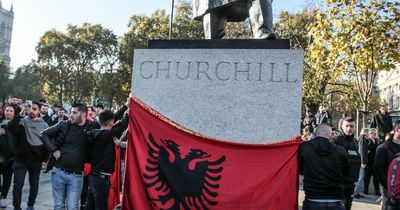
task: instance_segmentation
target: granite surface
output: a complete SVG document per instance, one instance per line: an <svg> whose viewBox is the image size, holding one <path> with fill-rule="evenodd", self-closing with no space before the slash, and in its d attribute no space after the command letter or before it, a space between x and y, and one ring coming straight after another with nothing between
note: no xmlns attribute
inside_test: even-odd
<svg viewBox="0 0 400 210"><path fill-rule="evenodd" d="M303 76L303 54L302 50L264 49L136 49L134 55L134 68L132 76L132 94L162 114L181 125L201 134L228 141L259 144L283 141L298 134L300 129L302 80Z"/></svg>

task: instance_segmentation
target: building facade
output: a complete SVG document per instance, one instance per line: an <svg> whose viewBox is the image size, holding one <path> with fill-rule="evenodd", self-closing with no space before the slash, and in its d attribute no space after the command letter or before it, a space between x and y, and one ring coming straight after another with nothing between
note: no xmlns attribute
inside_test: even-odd
<svg viewBox="0 0 400 210"><path fill-rule="evenodd" d="M375 81L373 94L377 95L388 107L391 116L396 119L400 119L400 64L397 64L395 69L391 71L381 71L378 75Z"/></svg>
<svg viewBox="0 0 400 210"><path fill-rule="evenodd" d="M8 66L10 63L10 52L11 40L13 24L14 16L13 7L12 5L9 11L2 7L2 5L1 0L0 1L0 60L4 61Z"/></svg>

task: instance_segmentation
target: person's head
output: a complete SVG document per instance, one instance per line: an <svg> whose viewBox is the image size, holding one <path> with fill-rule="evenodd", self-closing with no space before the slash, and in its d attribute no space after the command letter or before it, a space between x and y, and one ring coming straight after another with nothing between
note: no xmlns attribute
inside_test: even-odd
<svg viewBox="0 0 400 210"><path fill-rule="evenodd" d="M92 120L94 119L95 113L95 108L94 110L93 106L88 106L87 109L88 107L87 119Z"/></svg>
<svg viewBox="0 0 400 210"><path fill-rule="evenodd" d="M42 114L46 114L47 116L49 107L47 104L42 104L41 108L41 112Z"/></svg>
<svg viewBox="0 0 400 210"><path fill-rule="evenodd" d="M315 136L317 137L321 137L325 138L330 139L332 133L332 129L330 125L328 124L323 123L321 124L320 124L316 127L315 132Z"/></svg>
<svg viewBox="0 0 400 210"><path fill-rule="evenodd" d="M312 114L311 110L306 110L306 116L312 116Z"/></svg>
<svg viewBox="0 0 400 210"><path fill-rule="evenodd" d="M11 104L7 104L6 106L5 104L4 111L4 116L6 120L10 120L14 119L15 115L16 115L15 111L16 111L13 105Z"/></svg>
<svg viewBox="0 0 400 210"><path fill-rule="evenodd" d="M52 109L53 109L54 112L58 114L59 109L62 108L60 105L56 104L54 104Z"/></svg>
<svg viewBox="0 0 400 210"><path fill-rule="evenodd" d="M99 123L102 129L111 129L113 127L114 123L114 113L110 110L104 110L100 112L99 117Z"/></svg>
<svg viewBox="0 0 400 210"><path fill-rule="evenodd" d="M386 106L381 106L379 110L379 111L381 114L385 114L389 111L388 110Z"/></svg>
<svg viewBox="0 0 400 210"><path fill-rule="evenodd" d="M71 122L73 124L83 125L86 123L87 109L86 105L78 103L72 105L70 116Z"/></svg>
<svg viewBox="0 0 400 210"><path fill-rule="evenodd" d="M28 115L31 119L35 119L39 117L40 116L41 104L39 102L35 101L33 101L32 104L31 110Z"/></svg>
<svg viewBox="0 0 400 210"><path fill-rule="evenodd" d="M394 132L393 139L400 140L400 120L397 120L394 125L394 129L393 130Z"/></svg>
<svg viewBox="0 0 400 210"><path fill-rule="evenodd" d="M320 106L319 109L320 113L325 112L326 112L326 108L324 106Z"/></svg>
<svg viewBox="0 0 400 210"><path fill-rule="evenodd" d="M59 118L64 118L65 113L65 109L61 107L62 108L58 108L58 112L57 113Z"/></svg>
<svg viewBox="0 0 400 210"><path fill-rule="evenodd" d="M13 105L18 104L18 98L15 96L11 96L9 99L9 103Z"/></svg>
<svg viewBox="0 0 400 210"><path fill-rule="evenodd" d="M102 104L97 104L96 107L96 113L98 116L100 112L103 111L104 107Z"/></svg>
<svg viewBox="0 0 400 210"><path fill-rule="evenodd" d="M365 128L362 128L360 132L360 137L367 138L369 138L369 129Z"/></svg>
<svg viewBox="0 0 400 210"><path fill-rule="evenodd" d="M377 137L377 129L375 128L371 128L370 127L369 132L370 139L376 139Z"/></svg>
<svg viewBox="0 0 400 210"><path fill-rule="evenodd" d="M354 134L355 128L355 120L351 117L347 117L341 120L341 129L345 135L350 136Z"/></svg>

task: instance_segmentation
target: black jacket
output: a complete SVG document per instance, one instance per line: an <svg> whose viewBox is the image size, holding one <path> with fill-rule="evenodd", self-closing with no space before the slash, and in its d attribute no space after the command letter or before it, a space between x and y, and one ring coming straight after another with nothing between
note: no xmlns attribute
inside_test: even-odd
<svg viewBox="0 0 400 210"><path fill-rule="evenodd" d="M64 120L66 121L61 121L56 124L57 125L52 126L41 132L41 136L40 137L43 142L43 143L46 148L50 153L46 171L47 172L52 169L56 161L53 155L52 155L55 151L60 149L60 148L64 142L65 137L71 124L71 120ZM85 127L85 132L92 130L94 125L91 121L87 121Z"/></svg>
<svg viewBox="0 0 400 210"><path fill-rule="evenodd" d="M353 136L347 136L343 134L341 134L334 140L335 144L342 146L345 150L348 157L349 165L349 172L348 174L345 178L345 188L353 187L354 183L358 180L359 176L359 172L361 165L361 157L359 151L358 144L356 140Z"/></svg>
<svg viewBox="0 0 400 210"><path fill-rule="evenodd" d="M387 141L378 146L378 147L376 151L374 163L374 171L378 179L380 184L386 189L387 189L387 173L389 165L394 155L400 152L400 145L399 145L395 143L391 139Z"/></svg>
<svg viewBox="0 0 400 210"><path fill-rule="evenodd" d="M306 197L306 199L340 199L344 198L344 181L345 177L349 172L349 164L346 152L343 147L331 143L327 138L317 137L312 140L302 143L299 150L298 157L298 165L300 174L304 175L303 185Z"/></svg>
<svg viewBox="0 0 400 210"><path fill-rule="evenodd" d="M123 132L128 126L128 113L126 113L121 120L116 122L111 130L94 129L88 132L89 150L89 157L91 165L91 172L97 172L110 173L114 172L115 158L115 148L113 140L114 137L120 137Z"/></svg>
<svg viewBox="0 0 400 210"><path fill-rule="evenodd" d="M386 113L387 114L383 115L381 113L375 114L371 122L370 128L377 128L378 130L378 134L381 138L385 135L391 132L393 129L392 119L390 115Z"/></svg>

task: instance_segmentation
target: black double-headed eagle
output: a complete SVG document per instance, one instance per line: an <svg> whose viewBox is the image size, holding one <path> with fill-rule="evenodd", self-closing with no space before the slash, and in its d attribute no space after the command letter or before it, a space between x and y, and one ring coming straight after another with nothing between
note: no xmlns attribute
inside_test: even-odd
<svg viewBox="0 0 400 210"><path fill-rule="evenodd" d="M186 156L182 158L178 144L171 140L161 139L162 144L158 144L150 132L148 138L147 145L149 149L145 173L143 173L144 185L147 189L148 193L148 198L151 202L153 206L162 209L174 210L185 209L208 209L212 206L218 205L216 199L218 195L216 191L220 186L221 174L223 170L222 164L225 160L225 156L221 156L217 161L208 161L211 155L200 149L191 149ZM155 193L157 197L152 197Z"/></svg>

